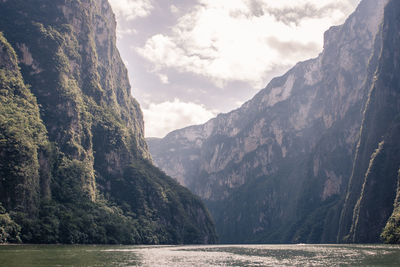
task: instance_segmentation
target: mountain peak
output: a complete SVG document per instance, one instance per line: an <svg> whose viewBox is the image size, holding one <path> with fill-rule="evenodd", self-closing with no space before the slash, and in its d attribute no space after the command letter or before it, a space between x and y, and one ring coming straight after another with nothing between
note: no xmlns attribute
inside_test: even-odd
<svg viewBox="0 0 400 267"><path fill-rule="evenodd" d="M375 43L384 15L384 8L388 1L384 0L376 1L364 0L343 25L331 27L325 34L324 50L318 57L297 64L285 74L274 79L252 99L238 109L226 114L219 115L205 124L175 131L155 143L149 139L149 147L155 163L167 173L205 200L213 215L222 241L230 243L255 242L336 242L340 213L349 180L363 118L363 109L370 90L366 83L370 76L370 65L376 56Z"/></svg>
<svg viewBox="0 0 400 267"><path fill-rule="evenodd" d="M108 0L67 1L63 0L2 0L0 4L0 29L4 32L1 36L0 67L1 96L0 133L0 216L7 216L7 225L5 229L10 229L12 238L1 242L58 243L103 243L144 244L211 243L216 241L214 225L204 205L186 189L152 165L144 136L143 117L138 102L132 97L127 71L116 47L116 21Z"/></svg>

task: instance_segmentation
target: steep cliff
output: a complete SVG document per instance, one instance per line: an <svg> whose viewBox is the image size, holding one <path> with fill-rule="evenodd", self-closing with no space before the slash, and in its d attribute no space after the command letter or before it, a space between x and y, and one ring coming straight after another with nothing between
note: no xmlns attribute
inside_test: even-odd
<svg viewBox="0 0 400 267"><path fill-rule="evenodd" d="M377 42L375 51L377 63L371 62L370 66L372 74L366 84L371 87L365 108L360 136L345 204L343 209L339 239L343 238L348 241L370 243L379 241L381 232L393 210L393 203L396 195L400 162L400 88L399 70L400 56L398 48L400 44L400 3L392 0L385 9L385 16ZM383 236L387 241L392 242L390 237ZM394 219L397 211L394 211Z"/></svg>
<svg viewBox="0 0 400 267"><path fill-rule="evenodd" d="M89 0L75 1L64 0L16 1L2 0L0 4L0 30L4 35L1 39L1 85L0 158L0 201L7 216L21 227L21 237L24 242L101 243L200 243L215 242L216 238L213 224L207 211L200 200L152 165L143 133L143 120L139 105L131 96L127 72L116 48L115 19L110 6L106 0Z"/></svg>
<svg viewBox="0 0 400 267"><path fill-rule="evenodd" d="M342 26L333 27L326 32L323 52L316 58L298 64L281 77L275 78L251 100L238 109L227 114L222 114L203 125L194 126L172 132L162 139L149 139L148 143L155 163L167 173L205 200L214 216L222 242L336 242L340 218L349 179L351 175L364 111L371 87L365 84L375 70L369 65L377 63L379 58L374 52L377 45L375 41L383 16L384 8L388 1L363 0L357 9Z"/></svg>
<svg viewBox="0 0 400 267"><path fill-rule="evenodd" d="M10 209L23 208L28 214L36 214L39 203L40 180L39 167L39 154L48 145L45 128L40 118L39 109L36 100L23 80L18 65L17 57L14 50L0 32L0 173L1 181L0 194L3 204ZM0 242L15 241L20 241L19 233L20 227L13 221L0 203Z"/></svg>

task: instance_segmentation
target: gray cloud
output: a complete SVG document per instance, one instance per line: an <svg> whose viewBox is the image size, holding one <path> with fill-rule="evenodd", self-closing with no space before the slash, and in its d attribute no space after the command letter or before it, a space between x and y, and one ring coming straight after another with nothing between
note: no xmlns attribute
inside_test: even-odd
<svg viewBox="0 0 400 267"><path fill-rule="evenodd" d="M260 17L264 15L263 4L260 2L256 0L250 0L248 3L249 9L251 13L251 15L256 17Z"/></svg>
<svg viewBox="0 0 400 267"><path fill-rule="evenodd" d="M309 18L319 18L323 17L323 12L322 12L312 5L311 4L307 4L300 8L295 8L273 9L268 9L267 11L270 15L274 16L276 20L282 22L286 24L292 24L292 23L298 26L302 19Z"/></svg>
<svg viewBox="0 0 400 267"><path fill-rule="evenodd" d="M254 0L249 0L249 7L253 15L257 17L266 14L272 15L276 20L288 25L292 24L299 25L302 20L307 19L317 19L322 18L328 16L336 10L345 10L349 6L342 2L333 3L323 6L319 8L312 3L307 3L301 6L290 7L280 8L272 8L267 5L262 1ZM353 0L352 2L359 1L357 0Z"/></svg>
<svg viewBox="0 0 400 267"><path fill-rule="evenodd" d="M308 0L304 1L284 0L280 1L262 0L219 1L211 0L187 0L183 1L169 0L111 0L124 10L116 10L119 31L118 44L121 55L128 64L129 74L133 89L133 94L139 101L145 113L146 136L159 136L170 130L202 122L217 112L228 112L252 97L260 89L266 85L271 78L281 75L298 61L315 56L321 48L322 30L335 23L341 23L343 18L350 13L348 2L360 0ZM123 5L123 3L151 3L152 7L145 9L141 16L137 16L138 9ZM146 48L146 44L155 44L143 54L137 52L139 48ZM343 8L335 9L335 3L341 3ZM308 23L299 23L305 18ZM135 18L130 17L131 14L136 14ZM159 39L154 36L165 37Z"/></svg>
<svg viewBox="0 0 400 267"><path fill-rule="evenodd" d="M309 56L316 55L314 54L320 50L320 49L319 45L317 43L311 42L305 44L298 42L287 42L278 40L277 38L272 36L267 39L268 45L272 48L278 51L282 56L289 57L289 58L295 56L301 55L306 57Z"/></svg>

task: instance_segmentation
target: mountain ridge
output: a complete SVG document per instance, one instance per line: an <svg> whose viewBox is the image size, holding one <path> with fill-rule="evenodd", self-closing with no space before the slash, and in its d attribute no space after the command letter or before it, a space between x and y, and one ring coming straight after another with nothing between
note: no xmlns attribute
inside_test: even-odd
<svg viewBox="0 0 400 267"><path fill-rule="evenodd" d="M172 132L162 139L148 140L150 150L155 163L167 173L189 188L206 202L214 217L221 240L228 243L244 242L257 243L269 242L274 243L327 243L344 242L342 234L338 240L339 223L349 180L351 175L365 107L369 97L368 77L373 76L374 66L368 67L380 61L375 51L375 36L379 35L385 7L388 1L363 0L343 25L330 28L325 34L324 50L318 57L297 64L283 76L275 78L253 98L236 110L219 116L202 125L189 127ZM379 241L379 233L375 231L375 241ZM352 221L352 214L345 218Z"/></svg>
<svg viewBox="0 0 400 267"><path fill-rule="evenodd" d="M214 225L207 210L199 199L162 172L152 164L144 137L143 117L138 103L131 95L127 71L116 47L116 21L108 1L80 0L42 0L14 1L2 0L0 4L0 29L3 33L2 42L4 49L0 51L0 58L11 58L14 66L2 65L2 106L9 116L1 116L0 147L1 164L0 169L0 225L3 242L56 243L94 243L153 244L212 243L216 242ZM11 119L24 117L24 111L10 105L19 97L20 91L25 91L32 99L34 117L23 127ZM44 137L38 141L31 138L27 129L40 127ZM28 151L33 163L25 168L23 157ZM15 90L14 79L9 70L14 69L21 90ZM35 175L24 174L20 169L30 171ZM23 107L29 106L26 102Z"/></svg>

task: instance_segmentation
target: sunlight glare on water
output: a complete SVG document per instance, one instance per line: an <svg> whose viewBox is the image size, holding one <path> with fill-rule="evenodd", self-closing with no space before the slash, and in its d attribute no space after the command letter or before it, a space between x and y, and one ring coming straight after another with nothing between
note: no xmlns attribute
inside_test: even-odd
<svg viewBox="0 0 400 267"><path fill-rule="evenodd" d="M400 246L380 245L303 245L216 245L194 246L124 246L54 245L10 245L0 246L0 266L38 266L42 267L53 266L143 266L147 267L160 266L177 266L181 267L204 266L400 266Z"/></svg>
<svg viewBox="0 0 400 267"><path fill-rule="evenodd" d="M149 247L134 249L130 250L138 255L141 260L141 266L341 266L345 265L360 266L367 266L374 263L374 266L390 266L391 255L395 254L393 266L400 264L400 252L399 247L355 245L351 246L337 245L218 245L216 246Z"/></svg>

